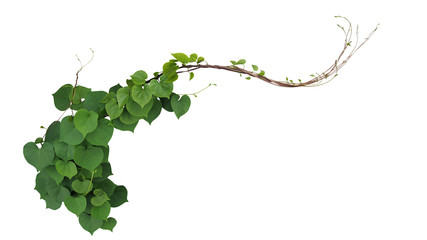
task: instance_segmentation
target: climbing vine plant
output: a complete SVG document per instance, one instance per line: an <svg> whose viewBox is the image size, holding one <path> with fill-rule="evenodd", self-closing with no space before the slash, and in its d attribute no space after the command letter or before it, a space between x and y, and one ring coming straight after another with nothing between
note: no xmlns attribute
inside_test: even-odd
<svg viewBox="0 0 427 240"><path fill-rule="evenodd" d="M242 59L230 61L231 65L209 65L203 57L196 54L172 53L173 58L166 62L160 72L155 72L150 79L144 70L137 71L131 75L124 86L118 84L112 87L107 91L96 91L78 84L78 74L90 61L81 67L76 74L76 80L74 84L67 84L60 87L53 95L54 105L58 110L63 112L60 118L47 126L45 136L37 138L34 142L28 142L23 148L24 157L37 171L35 190L39 192L40 196L46 203L46 207L55 210L59 208L63 203L70 212L76 215L82 228L93 234L99 228L113 231L117 220L110 216L110 210L127 202L127 190L123 185L118 185L109 179L112 173L109 157L109 142L113 135L114 129L133 132L139 121L143 120L150 124L159 117L162 111L173 112L178 119L189 111L191 103L190 95L197 96L196 94L182 95L174 93L174 83L181 73L189 73L188 79L193 79L195 69L210 68L224 70L238 73L247 79L255 78L277 86L284 87L318 86L332 80L355 52L370 38L377 28L376 27L362 43L358 44L358 31L356 31L356 40L352 48L353 27L345 17L339 17L346 20L350 26L346 29L338 25L345 35L344 48L330 68L321 73L311 75L312 79L307 81L293 80L287 77L282 81L273 80L265 76L265 71L260 69L257 65L250 65L250 69L246 69L246 60ZM343 59L344 53L351 49L347 57ZM65 116L69 109L70 114Z"/></svg>

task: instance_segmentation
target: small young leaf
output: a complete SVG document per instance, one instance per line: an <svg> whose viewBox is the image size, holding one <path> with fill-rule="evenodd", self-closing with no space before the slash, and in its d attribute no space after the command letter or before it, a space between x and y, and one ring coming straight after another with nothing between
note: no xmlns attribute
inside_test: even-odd
<svg viewBox="0 0 427 240"><path fill-rule="evenodd" d="M134 84L139 85L140 85L144 84L146 79L147 79L148 76L146 72L142 70L140 70L136 72L132 75L131 76L131 80L132 80Z"/></svg>
<svg viewBox="0 0 427 240"><path fill-rule="evenodd" d="M252 65L252 67L254 71L258 71L258 69L259 69L257 65Z"/></svg>
<svg viewBox="0 0 427 240"><path fill-rule="evenodd" d="M197 65L198 64L202 62L206 60L202 57L198 57L197 61Z"/></svg>
<svg viewBox="0 0 427 240"><path fill-rule="evenodd" d="M190 62L196 62L197 61L198 55L194 53L190 55Z"/></svg>
<svg viewBox="0 0 427 240"><path fill-rule="evenodd" d="M192 80L194 77L194 72L190 72L190 76L189 80Z"/></svg>
<svg viewBox="0 0 427 240"><path fill-rule="evenodd" d="M110 230L112 232L117 223L116 219L115 219L111 217L109 217L105 222L104 220L104 224L100 227L105 230Z"/></svg>
<svg viewBox="0 0 427 240"><path fill-rule="evenodd" d="M233 65L237 65L237 62L232 60L230 61L232 64Z"/></svg>
<svg viewBox="0 0 427 240"><path fill-rule="evenodd" d="M245 64L246 62L246 60L245 59L241 59L236 63L239 64Z"/></svg>
<svg viewBox="0 0 427 240"><path fill-rule="evenodd" d="M182 53L173 53L172 56L174 57L180 62L184 64L185 64L189 63L189 59L190 60L188 56L186 54Z"/></svg>

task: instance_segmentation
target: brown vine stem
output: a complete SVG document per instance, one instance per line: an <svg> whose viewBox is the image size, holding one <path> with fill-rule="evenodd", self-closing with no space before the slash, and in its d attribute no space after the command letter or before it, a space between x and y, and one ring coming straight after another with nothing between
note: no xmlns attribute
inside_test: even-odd
<svg viewBox="0 0 427 240"><path fill-rule="evenodd" d="M85 64L83 65L81 61L77 55L76 54L77 59L80 63L80 68L76 73L76 77L74 87L73 85L72 96L69 105L63 112L61 115L53 124L46 128L46 131L43 137L43 139L44 139L49 129L55 125L64 115L68 109L71 109L72 114L73 116L73 110L71 108L72 102L75 94L75 90L77 86L79 77L79 74L83 69L85 67L93 60L94 56L94 52L90 47L90 49L92 53L91 59Z"/></svg>
<svg viewBox="0 0 427 240"><path fill-rule="evenodd" d="M356 42L354 46L350 52L344 60L342 60L343 56L350 49L352 43L353 29L351 22L347 18L340 16L334 16L337 18L343 18L348 22L349 26L346 31L342 26L338 25L344 32L345 36L344 46L342 50L332 65L327 69L310 80L303 82L296 83L292 81L280 81L269 78L256 72L247 70L243 68L233 65L224 66L220 65L199 64L195 65L183 65L178 69L185 69L187 70L177 71L177 73L190 72L194 71L198 69L206 68L219 69L246 75L256 78L273 85L281 87L308 87L319 86L324 84L330 81L336 77L338 72L349 60L354 54L357 51L365 44L376 31L378 28L379 23L374 30L367 36L361 44L359 44L358 25L356 31ZM162 73L146 81L148 82L155 79L156 80L161 77ZM324 80L329 80L325 82L321 82Z"/></svg>

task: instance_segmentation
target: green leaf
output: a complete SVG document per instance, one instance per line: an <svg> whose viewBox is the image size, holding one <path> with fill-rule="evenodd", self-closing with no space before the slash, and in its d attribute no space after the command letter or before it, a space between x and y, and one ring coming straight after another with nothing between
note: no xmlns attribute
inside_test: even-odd
<svg viewBox="0 0 427 240"><path fill-rule="evenodd" d="M140 85L144 84L146 79L147 79L148 76L146 72L142 70L140 70L136 72L132 75L131 76L131 80L132 80L134 84L139 85Z"/></svg>
<svg viewBox="0 0 427 240"><path fill-rule="evenodd" d="M259 69L257 65L252 65L252 67L254 71L258 71L258 69Z"/></svg>
<svg viewBox="0 0 427 240"><path fill-rule="evenodd" d="M246 60L245 59L241 59L236 63L239 64L245 64L246 62Z"/></svg>
<svg viewBox="0 0 427 240"><path fill-rule="evenodd" d="M129 98L130 92L129 87L123 87L117 91L117 100L119 108L123 107L126 103Z"/></svg>
<svg viewBox="0 0 427 240"><path fill-rule="evenodd" d="M56 167L52 165L50 165L43 169L43 171L46 171L50 177L50 178L54 180L57 185L58 185L63 181L64 177L64 176L57 172Z"/></svg>
<svg viewBox="0 0 427 240"><path fill-rule="evenodd" d="M248 76L249 77L247 77L244 79L250 80L252 78Z"/></svg>
<svg viewBox="0 0 427 240"><path fill-rule="evenodd" d="M230 61L232 64L233 65L237 65L237 62L232 60Z"/></svg>
<svg viewBox="0 0 427 240"><path fill-rule="evenodd" d="M104 118L98 119L98 123L96 128L93 132L89 133L86 137L86 139L90 144L100 146L107 146L109 141L112 137L114 131L114 127L110 126L110 121Z"/></svg>
<svg viewBox="0 0 427 240"><path fill-rule="evenodd" d="M83 103L83 107L89 111L92 111L98 113L98 114L102 112L102 111L105 107L105 104L101 102L107 93L103 91L93 91L95 92L90 92L86 97L84 102Z"/></svg>
<svg viewBox="0 0 427 240"><path fill-rule="evenodd" d="M64 200L64 203L67 209L78 216L82 213L83 213L87 206L87 202L86 198L82 195L78 195L74 197L72 196L70 196Z"/></svg>
<svg viewBox="0 0 427 240"><path fill-rule="evenodd" d="M71 145L77 145L83 142L84 138L83 134L76 128L74 124L73 117L69 116L62 118L62 120L60 126L60 141L64 142Z"/></svg>
<svg viewBox="0 0 427 240"><path fill-rule="evenodd" d="M97 219L85 213L81 213L79 216L79 222L83 229L84 229L93 235L94 232L101 227L104 223L104 221L99 219Z"/></svg>
<svg viewBox="0 0 427 240"><path fill-rule="evenodd" d="M119 84L116 84L116 85L112 87L109 89L109 93L115 93L116 94L118 90L119 89L123 87Z"/></svg>
<svg viewBox="0 0 427 240"><path fill-rule="evenodd" d="M194 77L194 72L190 72L190 76L189 80L192 80Z"/></svg>
<svg viewBox="0 0 427 240"><path fill-rule="evenodd" d="M190 107L191 103L191 102L190 98L186 95L183 95L180 99L179 96L180 95L174 94L171 97L171 105L173 110L175 114L178 119L188 111Z"/></svg>
<svg viewBox="0 0 427 240"><path fill-rule="evenodd" d="M164 109L169 112L173 112L173 110L171 104L171 99L169 98L160 98L162 105L163 109ZM172 95L174 94L173 92Z"/></svg>
<svg viewBox="0 0 427 240"><path fill-rule="evenodd" d="M149 89L154 96L159 97L164 97L169 98L169 97L173 90L173 85L172 83L160 82L153 80L154 81L150 81L149 88Z"/></svg>
<svg viewBox="0 0 427 240"><path fill-rule="evenodd" d="M173 53L172 56L174 57L180 62L184 64L185 64L189 63L189 59L190 60L188 56L186 54L182 53Z"/></svg>
<svg viewBox="0 0 427 240"><path fill-rule="evenodd" d="M109 231L113 232L113 230L117 223L116 219L115 219L111 217L109 217L105 222L104 220L104 224L100 227L105 230L111 230Z"/></svg>
<svg viewBox="0 0 427 240"><path fill-rule="evenodd" d="M162 108L162 102L161 104L160 100L154 99L153 101L153 105L148 113L147 117L143 118L146 121L151 125L152 122L160 115Z"/></svg>
<svg viewBox="0 0 427 240"><path fill-rule="evenodd" d="M91 89L81 86L77 86L74 91L74 95L72 100L73 104L79 104L83 98L85 98L91 91Z"/></svg>
<svg viewBox="0 0 427 240"><path fill-rule="evenodd" d="M76 166L73 161L65 162L67 161L58 160L57 162L56 160L55 166L58 173L69 178L70 179L77 174L77 170Z"/></svg>
<svg viewBox="0 0 427 240"><path fill-rule="evenodd" d="M264 76L265 75L265 71L261 70L259 74L257 75L261 76Z"/></svg>
<svg viewBox="0 0 427 240"><path fill-rule="evenodd" d="M194 53L190 55L190 62L196 62L197 61L198 55L195 53Z"/></svg>
<svg viewBox="0 0 427 240"><path fill-rule="evenodd" d="M110 203L111 207L117 207L121 205L126 202L128 202L127 197L127 189L123 186L117 186L114 191L112 195L111 194Z"/></svg>
<svg viewBox="0 0 427 240"><path fill-rule="evenodd" d="M48 128L46 132L45 141L45 142L49 142L49 143L53 144L58 141L59 141L60 137L60 122L58 121L54 121Z"/></svg>
<svg viewBox="0 0 427 240"><path fill-rule="evenodd" d="M86 193L91 191L93 187L93 186L92 182L88 180L84 180L82 181L78 179L77 179L72 182L71 186L74 191L80 194L86 194Z"/></svg>
<svg viewBox="0 0 427 240"><path fill-rule="evenodd" d="M83 136L85 136L89 133L94 131L96 128L98 124L98 114L92 111L89 111L85 109L81 109L76 112L74 119L74 124L77 130L81 132Z"/></svg>
<svg viewBox="0 0 427 240"><path fill-rule="evenodd" d="M103 205L106 201L110 200L110 199L106 193L102 190L100 189L96 189L93 191L94 197L91 198L91 204L94 206L99 206Z"/></svg>
<svg viewBox="0 0 427 240"><path fill-rule="evenodd" d="M198 64L202 62L206 60L202 57L198 57L197 61L197 65Z"/></svg>
<svg viewBox="0 0 427 240"><path fill-rule="evenodd" d="M53 94L54 102L56 108L61 111L65 111L70 106L70 102L72 97L73 90L73 86L71 84L68 84L64 85L60 88Z"/></svg>
<svg viewBox="0 0 427 240"><path fill-rule="evenodd" d="M75 163L81 167L91 171L92 172L100 165L103 160L104 155L103 151L101 147L88 146L87 148L83 146L77 146L75 150L74 159Z"/></svg>
<svg viewBox="0 0 427 240"><path fill-rule="evenodd" d="M55 142L53 145L55 153L59 158L65 161L67 161L73 159L75 146L67 144L63 142Z"/></svg>
<svg viewBox="0 0 427 240"><path fill-rule="evenodd" d="M133 116L134 116L139 119L145 117L147 117L148 113L151 108L153 104L153 101L150 100L149 103L144 105L144 107L140 107L142 106L131 99L129 99L126 105L126 110ZM125 122L126 124L126 120L121 122Z"/></svg>
<svg viewBox="0 0 427 240"><path fill-rule="evenodd" d="M100 206L93 206L91 209L91 216L97 219L106 220L107 220L108 217L110 213L111 207L108 201L105 202L105 203Z"/></svg>
<svg viewBox="0 0 427 240"><path fill-rule="evenodd" d="M152 97L152 93L148 90L148 85L145 85L143 89L141 86L134 86L131 91L131 97L133 101L137 103L142 107L143 107L148 103L149 103Z"/></svg>
<svg viewBox="0 0 427 240"><path fill-rule="evenodd" d="M110 92L104 96L103 99L100 100L101 103L106 103L111 99L115 97L117 95L113 92Z"/></svg>
<svg viewBox="0 0 427 240"><path fill-rule="evenodd" d="M43 143L43 138L39 137L34 141L37 145L38 144Z"/></svg>
<svg viewBox="0 0 427 240"><path fill-rule="evenodd" d="M119 117L122 113L123 111L123 107L119 107L119 106L117 102L116 98L112 98L106 103L105 108L107 113L110 117L110 119L115 119Z"/></svg>
<svg viewBox="0 0 427 240"><path fill-rule="evenodd" d="M55 155L53 146L49 143L45 142L40 149L37 146L34 142L28 142L23 148L23 153L25 158L28 163L35 167L37 171L39 171L44 168L51 164L53 162Z"/></svg>
<svg viewBox="0 0 427 240"><path fill-rule="evenodd" d="M121 114L119 118L121 122L125 123L123 124L128 124L128 125L136 123L139 121L139 118L135 116L134 116L127 111L127 109L124 109L123 113Z"/></svg>
<svg viewBox="0 0 427 240"><path fill-rule="evenodd" d="M112 124L113 122L115 128L122 131L127 131L134 132L135 127L137 126L138 122L137 122L133 124L124 124L124 123L120 121L121 120L117 118L113 120L112 119Z"/></svg>
<svg viewBox="0 0 427 240"><path fill-rule="evenodd" d="M104 191L107 195L109 198L113 194L115 189L117 186L116 184L109 179L102 180L104 181L94 183L94 188L96 189L100 189Z"/></svg>

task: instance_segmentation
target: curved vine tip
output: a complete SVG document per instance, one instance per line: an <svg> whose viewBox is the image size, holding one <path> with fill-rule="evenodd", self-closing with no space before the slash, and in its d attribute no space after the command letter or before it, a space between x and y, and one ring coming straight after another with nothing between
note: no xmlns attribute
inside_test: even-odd
<svg viewBox="0 0 427 240"><path fill-rule="evenodd" d="M265 72L256 65L252 64L250 69L245 69L246 59L230 60L231 65L209 65L204 58L196 54L172 53L173 58L163 64L162 71L155 72L150 79L144 70L137 71L128 78L125 86L118 84L112 87L107 91L96 91L78 84L79 74L93 59L95 53L91 48L92 58L84 65L77 56L81 68L76 72L76 79L74 85L66 84L59 88L53 95L54 106L63 114L46 128L40 127L46 131L43 137L38 137L32 142L28 142L23 148L23 153L27 162L35 168L37 172L35 189L46 203L46 207L55 210L61 207L62 202L71 213L75 214L82 228L92 234L98 229L113 230L117 223L116 219L110 216L110 210L127 202L127 190L124 186L116 184L109 178L112 174L109 158L109 142L113 135L114 130L129 131L133 132L141 119L150 124L164 111L171 112L179 119L188 112L191 105L190 95L196 97L201 92L216 84L210 84L196 93L180 94L174 92L174 83L181 73L189 73L189 80L193 79L195 70L206 68L219 69L237 73L247 79L256 78L271 84L282 87L318 86L332 80L353 55L372 35L377 29L376 27L363 42L359 44L358 31L356 27L356 39L354 45L352 40L353 30L351 23L345 17L336 16L346 20L350 26L346 29L339 25L345 34L345 38L343 50L331 66L321 74L311 75L313 79L306 81L294 81L286 77L285 81L277 81L266 77ZM69 109L71 114L63 117ZM347 56L342 56L351 49Z"/></svg>

